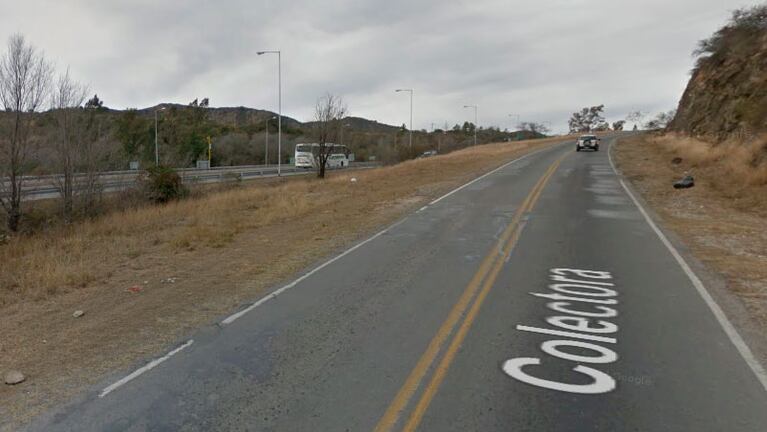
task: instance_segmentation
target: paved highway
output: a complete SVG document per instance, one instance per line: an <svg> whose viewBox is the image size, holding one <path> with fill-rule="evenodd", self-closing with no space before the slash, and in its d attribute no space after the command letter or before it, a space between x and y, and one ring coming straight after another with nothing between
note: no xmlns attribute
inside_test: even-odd
<svg viewBox="0 0 767 432"><path fill-rule="evenodd" d="M306 431L767 431L767 395L763 370L674 247L650 224L612 168L608 158L609 139L603 139L603 151L575 153L573 143L552 147L507 165L442 198L245 309L180 341L173 351L136 370L120 371L71 403L37 420L30 429L50 431L227 430Z"/></svg>

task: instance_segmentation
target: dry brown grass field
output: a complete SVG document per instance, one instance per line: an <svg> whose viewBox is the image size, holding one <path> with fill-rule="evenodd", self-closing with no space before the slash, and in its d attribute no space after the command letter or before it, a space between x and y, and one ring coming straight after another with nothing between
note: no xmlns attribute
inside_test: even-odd
<svg viewBox="0 0 767 432"><path fill-rule="evenodd" d="M456 186L519 155L568 139L568 137L485 145L378 169L333 172L325 181L308 176L249 183L213 194L166 204L116 212L91 221L30 236L15 237L0 247L0 259L4 266L0 278L0 370L20 369L29 379L18 386L0 386L0 417L14 424L92 384L108 372L133 366L204 324L211 323L306 268ZM86 313L77 319L71 315L79 309Z"/></svg>

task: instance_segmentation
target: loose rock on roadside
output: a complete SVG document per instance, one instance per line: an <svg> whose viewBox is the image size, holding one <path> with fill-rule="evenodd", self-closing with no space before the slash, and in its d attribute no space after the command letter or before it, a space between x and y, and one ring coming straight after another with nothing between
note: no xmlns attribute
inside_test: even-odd
<svg viewBox="0 0 767 432"><path fill-rule="evenodd" d="M15 385L20 383L26 380L26 378L20 371L16 370L12 370L5 373L4 380L5 384L10 385Z"/></svg>

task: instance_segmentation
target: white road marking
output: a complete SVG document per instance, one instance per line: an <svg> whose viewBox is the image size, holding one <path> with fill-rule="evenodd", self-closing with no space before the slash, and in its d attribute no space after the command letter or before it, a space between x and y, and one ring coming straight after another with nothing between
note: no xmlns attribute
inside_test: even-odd
<svg viewBox="0 0 767 432"><path fill-rule="evenodd" d="M552 148L558 146L562 146L568 142L562 142L564 143L553 144L551 145L527 154L511 161L478 177L467 183L430 202L426 207L433 205L447 197L480 180L506 167L536 154Z"/></svg>
<svg viewBox="0 0 767 432"><path fill-rule="evenodd" d="M556 330L529 326L517 325L516 329L520 331L532 332L537 333L565 337L595 341L615 344L617 341L615 338L602 336L597 336L574 332Z"/></svg>
<svg viewBox="0 0 767 432"><path fill-rule="evenodd" d="M763 367L756 358L748 346L728 319L725 314L707 290L701 281L686 262L682 256L653 221L649 215L621 178L620 184L639 210L645 220L670 252L680 266L686 274L699 294L707 305L728 337L764 388L767 392L767 373ZM614 165L611 153L612 145L609 146L608 153L608 157L612 168L616 175L621 175Z"/></svg>
<svg viewBox="0 0 767 432"><path fill-rule="evenodd" d="M247 307L233 314L221 321L221 325L228 325L252 310L256 308L270 300L275 298L281 294L317 272L331 264L350 253L384 234L391 229L403 222L404 218L394 224L379 232L365 240L357 244L338 255L327 261L286 285L274 291Z"/></svg>
<svg viewBox="0 0 767 432"><path fill-rule="evenodd" d="M118 388L136 378L142 374L154 368L174 355L193 344L194 341L191 339L162 357L153 360L144 366L138 369L114 383L104 388L98 397L102 398Z"/></svg>
<svg viewBox="0 0 767 432"><path fill-rule="evenodd" d="M616 344L618 338L601 335L618 332L617 324L601 320L596 322L597 326L592 326L589 319L578 317L584 312L560 310L553 306L560 304L569 305L569 302L554 302L545 305L549 308L568 314L563 316L551 316L546 318L546 323L565 330L517 325L516 330L521 331L543 334L567 338L563 339L546 340L540 346L541 351L553 357L579 363L594 363L603 364L612 363L618 360L618 354L611 349L596 344L570 339L577 339ZM606 271L566 268L551 268L549 278L554 282L569 282L548 284L549 288L555 291L584 296L584 298L535 293L529 293L535 296L565 299L569 301L592 303L609 301L616 305L618 301L614 299L594 299L590 297L618 297L618 291L603 286L606 284L612 287L615 283L603 281L613 279L611 274ZM536 378L534 370L526 372L521 369L525 366L541 365L542 359L534 357L521 357L506 360L502 367L503 371L512 378L532 385L559 391L584 394L597 394L610 392L616 388L615 379L608 374L579 364L571 370L590 376L594 381L589 385L574 385L563 382ZM581 349L581 355L559 350L558 346L573 346ZM584 288L598 292L574 292L562 288ZM599 356L584 356L582 350L597 352ZM569 279L573 275L587 279ZM617 311L610 309L616 313L611 316L617 316ZM567 324L572 321L578 324Z"/></svg>
<svg viewBox="0 0 767 432"><path fill-rule="evenodd" d="M228 325L244 315L295 286L312 275L350 253L364 245L379 237L388 231L406 220L407 216L406 217L369 238L361 242L310 271L297 279L265 296L249 306L231 315L220 322L221 325ZM514 163L533 155L556 146L560 146L565 143L551 145L525 155L509 162L480 176L438 198L415 212L418 213L424 210L429 206L490 175Z"/></svg>

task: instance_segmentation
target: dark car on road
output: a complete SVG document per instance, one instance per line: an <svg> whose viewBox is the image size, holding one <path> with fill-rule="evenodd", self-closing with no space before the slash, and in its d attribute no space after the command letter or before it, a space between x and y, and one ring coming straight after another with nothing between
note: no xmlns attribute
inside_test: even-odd
<svg viewBox="0 0 767 432"><path fill-rule="evenodd" d="M595 151L599 151L599 146L600 138L594 135L581 135L576 142L576 151L580 151L587 148Z"/></svg>

